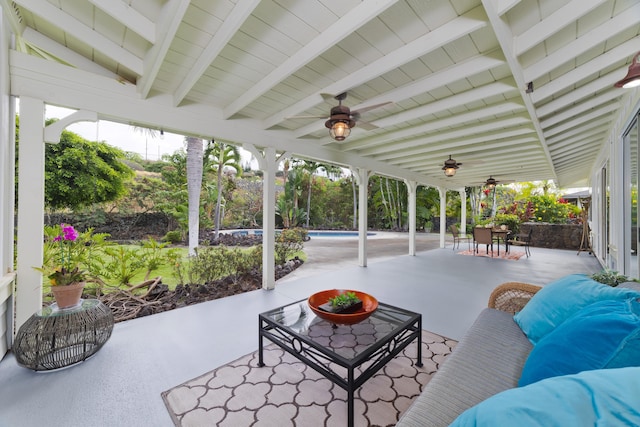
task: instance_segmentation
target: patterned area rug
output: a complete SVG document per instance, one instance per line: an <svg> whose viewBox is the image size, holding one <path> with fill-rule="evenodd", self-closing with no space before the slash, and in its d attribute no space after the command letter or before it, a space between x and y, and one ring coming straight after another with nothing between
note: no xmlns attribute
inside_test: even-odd
<svg viewBox="0 0 640 427"><path fill-rule="evenodd" d="M497 251L493 251L489 250L487 254L484 249L480 249L478 253L473 253L475 251L469 250L458 252L458 254L463 255L477 256L486 257L497 259L515 260L519 260L523 256L525 255L525 252L520 252L512 250L508 253L501 251L499 256Z"/></svg>
<svg viewBox="0 0 640 427"><path fill-rule="evenodd" d="M306 426L347 426L347 392L275 345L271 343L264 351L265 367L258 367L258 355L257 351L162 393L166 405L176 426ZM456 345L456 341L422 330L422 350L423 368L415 366L417 342L413 342L355 392L355 426L393 426L429 381L440 365Z"/></svg>

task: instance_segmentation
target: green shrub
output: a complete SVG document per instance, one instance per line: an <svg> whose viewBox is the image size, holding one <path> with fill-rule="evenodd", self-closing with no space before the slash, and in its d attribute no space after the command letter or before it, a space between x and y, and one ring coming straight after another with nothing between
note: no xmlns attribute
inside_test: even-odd
<svg viewBox="0 0 640 427"><path fill-rule="evenodd" d="M289 259L290 259L303 249L303 242L307 235L306 231L305 229L303 234L300 230L304 229L285 229L276 236L275 247L275 260L276 264L283 264Z"/></svg>
<svg viewBox="0 0 640 427"><path fill-rule="evenodd" d="M196 255L190 258L190 273L189 278L191 282L200 284L209 283L226 276L232 271L231 263L232 251L222 244L221 246L196 249Z"/></svg>
<svg viewBox="0 0 640 427"><path fill-rule="evenodd" d="M173 230L168 232L167 232L163 238L162 237L162 241L167 242L171 244L176 244L182 242L182 233L178 230Z"/></svg>
<svg viewBox="0 0 640 427"><path fill-rule="evenodd" d="M200 248L196 250L196 255L191 257L187 266L181 266L188 268L188 276L191 283L209 283L227 277L231 277L235 282L243 276L251 272L252 269L261 267L262 247L247 249L231 248L221 245L216 247ZM184 278L185 272L181 270L180 275Z"/></svg>
<svg viewBox="0 0 640 427"><path fill-rule="evenodd" d="M145 280L147 280L152 272L157 270L168 262L168 259L162 251L169 243L160 243L152 238L148 238L148 240L142 243L141 255L143 263L147 271L146 270Z"/></svg>
<svg viewBox="0 0 640 427"><path fill-rule="evenodd" d="M180 250L174 248L168 251L167 256L173 271L173 275L177 280L178 284L183 285L188 282L188 277L190 269L190 258L184 258Z"/></svg>
<svg viewBox="0 0 640 427"><path fill-rule="evenodd" d="M100 275L114 281L119 285L126 285L130 283L131 279L141 271L145 265L142 252L134 249L129 249L124 246L115 246L105 248L105 252L107 258L100 272Z"/></svg>
<svg viewBox="0 0 640 427"><path fill-rule="evenodd" d="M553 223L567 223L569 218L569 208L568 204L559 202L555 196L543 195L531 196L529 201L532 202L534 221L538 222Z"/></svg>

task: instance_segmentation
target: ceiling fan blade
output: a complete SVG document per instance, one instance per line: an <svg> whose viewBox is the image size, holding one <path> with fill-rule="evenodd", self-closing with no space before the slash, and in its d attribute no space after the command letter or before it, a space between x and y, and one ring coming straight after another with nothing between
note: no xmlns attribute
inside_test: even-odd
<svg viewBox="0 0 640 427"><path fill-rule="evenodd" d="M395 104L391 101L390 101L382 103L373 105L361 108L357 110L351 112L353 116L353 114L361 114L365 112L391 104Z"/></svg>
<svg viewBox="0 0 640 427"><path fill-rule="evenodd" d="M325 115L322 116L316 115L301 116L303 115L299 116L289 116L284 118L287 119L328 119L329 117Z"/></svg>
<svg viewBox="0 0 640 427"><path fill-rule="evenodd" d="M356 126L361 128L365 130L371 130L378 129L379 127L372 123L368 122L359 119L357 120L356 121Z"/></svg>

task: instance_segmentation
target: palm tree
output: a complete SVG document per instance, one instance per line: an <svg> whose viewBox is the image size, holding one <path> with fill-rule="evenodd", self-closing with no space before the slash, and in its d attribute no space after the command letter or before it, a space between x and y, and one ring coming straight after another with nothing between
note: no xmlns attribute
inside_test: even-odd
<svg viewBox="0 0 640 427"><path fill-rule="evenodd" d="M155 139L158 137L158 131L154 129L144 128L146 127L133 126L133 130L137 133L141 133L145 138L145 155L144 159L148 161L148 138Z"/></svg>
<svg viewBox="0 0 640 427"><path fill-rule="evenodd" d="M310 213L311 197L312 185L314 181L314 174L317 169L321 167L320 163L312 161L306 161L302 160L301 168L308 174L307 194L306 215L306 228L309 229Z"/></svg>
<svg viewBox="0 0 640 427"><path fill-rule="evenodd" d="M351 169L349 178L351 185L352 189L353 201L353 219L352 228L357 230L358 224L358 217L357 213L358 209L358 191L356 187L356 178L354 173Z"/></svg>
<svg viewBox="0 0 640 427"><path fill-rule="evenodd" d="M186 137L187 149L187 175L189 232L188 246L189 248L189 255L195 256L195 249L198 245L199 241L199 224L200 202L200 195L202 182L203 164L203 142L200 138L190 137Z"/></svg>
<svg viewBox="0 0 640 427"><path fill-rule="evenodd" d="M288 175L290 167L290 162L288 158L285 158L283 165L283 179L284 195L282 196L287 202L287 191ZM289 219L289 215L285 214L284 216L281 215L283 222L283 228L290 228ZM287 212L289 209L285 208L280 212Z"/></svg>
<svg viewBox="0 0 640 427"><path fill-rule="evenodd" d="M222 196L222 184L223 172L225 168L233 168L239 176L242 172L242 167L240 164L240 154L238 148L232 145L217 141L211 140L209 147L207 148L208 158L211 162L211 166L217 175L217 197L214 218L214 239L218 238L220 227Z"/></svg>

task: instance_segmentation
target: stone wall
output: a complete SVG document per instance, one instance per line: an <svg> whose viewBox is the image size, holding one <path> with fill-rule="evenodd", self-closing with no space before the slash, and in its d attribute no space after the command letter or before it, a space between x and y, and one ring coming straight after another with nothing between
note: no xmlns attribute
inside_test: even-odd
<svg viewBox="0 0 640 427"><path fill-rule="evenodd" d="M520 233L528 233L530 229L533 229L532 234L532 241L531 246L536 247L559 249L579 249L582 237L582 224L558 224L536 223L523 223L520 227Z"/></svg>
<svg viewBox="0 0 640 427"><path fill-rule="evenodd" d="M133 214L102 213L91 215L58 214L45 215L45 225L51 225L63 223L73 225L78 231L85 231L92 226L94 233L106 233L110 234L109 240L126 241L145 240L150 237L159 240L169 231L176 228L175 223L168 215L161 213L145 213Z"/></svg>
<svg viewBox="0 0 640 427"><path fill-rule="evenodd" d="M560 224L538 223L522 223L520 226L520 233L528 233L531 228L533 229L531 246L536 247L559 249L573 249L578 250L580 246L582 235L582 224ZM434 217L433 220L434 225L433 232L439 232L439 227L440 217ZM447 218L447 233L450 233L449 228L450 225L460 221L456 218Z"/></svg>
<svg viewBox="0 0 640 427"><path fill-rule="evenodd" d="M80 215L67 215L61 214L49 215L45 216L45 225L65 223L73 225L80 231L84 231L89 227L94 227L94 233L109 233L111 240L125 241L130 240L145 240L149 237L159 240L169 231L176 228L175 222L165 214L159 213L147 213L130 215L118 214L105 214L99 217L84 217ZM579 249L582 236L582 224L574 224L522 223L520 227L520 233L528 233L529 229L533 227L532 238L532 247L538 247L560 249ZM439 217L433 217L434 232L439 232ZM456 223L456 218L447 218L447 226ZM207 238L208 230L201 230L201 239Z"/></svg>

